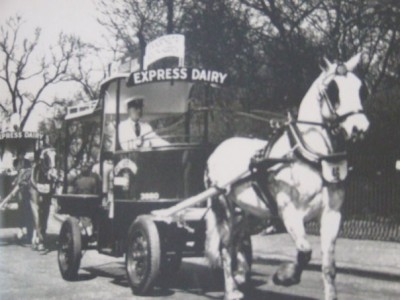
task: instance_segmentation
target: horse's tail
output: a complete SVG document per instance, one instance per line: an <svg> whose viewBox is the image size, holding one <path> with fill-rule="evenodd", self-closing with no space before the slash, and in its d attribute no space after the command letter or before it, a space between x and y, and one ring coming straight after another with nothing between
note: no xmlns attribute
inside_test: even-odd
<svg viewBox="0 0 400 300"><path fill-rule="evenodd" d="M221 266L221 262L220 249L221 239L217 224L217 218L216 214L213 209L213 201L218 201L218 199L211 198L213 199L209 199L208 205L208 209L207 213L205 217L206 225L205 255L209 262L212 267L216 267ZM207 188L211 186L212 183L209 177L209 170L207 166L206 168L204 178L205 187Z"/></svg>

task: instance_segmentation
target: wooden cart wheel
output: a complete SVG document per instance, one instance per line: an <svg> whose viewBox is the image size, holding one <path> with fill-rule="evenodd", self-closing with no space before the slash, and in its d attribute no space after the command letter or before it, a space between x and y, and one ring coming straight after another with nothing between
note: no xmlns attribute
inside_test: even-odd
<svg viewBox="0 0 400 300"><path fill-rule="evenodd" d="M141 295L145 294L151 290L160 272L160 263L161 257L159 233L157 228L150 216L139 216L132 224L128 232L126 261L126 270L129 283L134 294Z"/></svg>
<svg viewBox="0 0 400 300"><path fill-rule="evenodd" d="M70 281L71 280L75 280L77 277L81 259L82 255L82 241L79 223L78 218L70 217L63 222L59 236L58 261L59 268L63 279Z"/></svg>

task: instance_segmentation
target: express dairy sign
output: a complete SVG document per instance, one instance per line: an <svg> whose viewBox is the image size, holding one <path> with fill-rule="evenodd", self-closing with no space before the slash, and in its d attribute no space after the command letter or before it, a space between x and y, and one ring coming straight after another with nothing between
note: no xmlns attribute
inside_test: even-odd
<svg viewBox="0 0 400 300"><path fill-rule="evenodd" d="M37 139L42 137L42 134L35 132L12 132L8 131L6 132L0 132L0 140L9 139L17 139L30 138Z"/></svg>
<svg viewBox="0 0 400 300"><path fill-rule="evenodd" d="M227 73L225 73L213 70L209 70L193 68L167 68L163 69L146 70L137 72L131 74L128 81L128 85L132 86L135 85L159 81L174 80L180 80L198 82L205 82L217 84L221 85L226 83L227 77Z"/></svg>

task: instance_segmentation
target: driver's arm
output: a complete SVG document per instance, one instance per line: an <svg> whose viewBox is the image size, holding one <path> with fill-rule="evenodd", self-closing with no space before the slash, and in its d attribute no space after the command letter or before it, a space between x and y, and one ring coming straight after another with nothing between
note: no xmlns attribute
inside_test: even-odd
<svg viewBox="0 0 400 300"><path fill-rule="evenodd" d="M144 123L142 127L144 136L145 144L150 143L152 147L153 146L157 146L155 147L170 145L170 143L159 136L157 134L153 129L151 125L147 123Z"/></svg>
<svg viewBox="0 0 400 300"><path fill-rule="evenodd" d="M118 139L122 150L127 150L129 149L128 140L129 142L128 130L126 127L126 122L121 122L118 127Z"/></svg>

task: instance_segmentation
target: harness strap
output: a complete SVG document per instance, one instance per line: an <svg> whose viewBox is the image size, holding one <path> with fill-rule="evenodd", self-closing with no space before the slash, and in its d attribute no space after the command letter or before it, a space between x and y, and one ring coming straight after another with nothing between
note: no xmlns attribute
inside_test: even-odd
<svg viewBox="0 0 400 300"><path fill-rule="evenodd" d="M339 123L343 122L345 120L349 117L353 115L360 114L365 114L364 110L357 110L355 111L349 112L344 114L337 117L336 121Z"/></svg>
<svg viewBox="0 0 400 300"><path fill-rule="evenodd" d="M263 150L260 155L255 155L250 162L249 167L251 174L247 178L243 178L243 181L237 183L239 184L244 181L251 181L251 185L254 191L257 195L263 202L268 208L273 216L278 216L278 208L273 196L269 190L267 183L269 174L268 169L278 164L283 164L292 163L294 159L282 158L270 158L269 156L273 146L276 142L281 136L285 129L283 128L277 132Z"/></svg>
<svg viewBox="0 0 400 300"><path fill-rule="evenodd" d="M321 155L316 153L310 149L306 143L305 142L300 133L298 128L295 123L292 123L288 125L288 129L287 129L290 142L292 147L297 146L295 150L297 154L301 157L305 159L305 160L315 164L319 163Z"/></svg>

